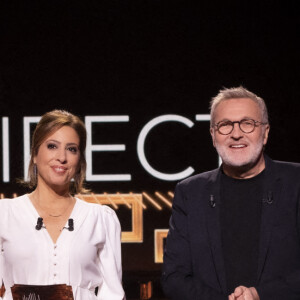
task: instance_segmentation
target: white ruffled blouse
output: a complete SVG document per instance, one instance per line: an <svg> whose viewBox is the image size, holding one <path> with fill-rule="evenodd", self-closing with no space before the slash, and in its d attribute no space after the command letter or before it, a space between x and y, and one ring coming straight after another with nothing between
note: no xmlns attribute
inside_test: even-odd
<svg viewBox="0 0 300 300"><path fill-rule="evenodd" d="M35 229L39 215L26 194L17 198L0 200L0 286L3 279L6 290L3 300L12 300L10 287L16 284L43 285L62 284L72 285L74 300L120 300L125 299L121 281L122 274L121 263L120 225L117 216L111 208L97 204L91 204L76 198L76 202L70 217L74 220L74 232L64 228L55 245L45 227L40 230ZM97 286L98 292L97 297L94 293Z"/></svg>

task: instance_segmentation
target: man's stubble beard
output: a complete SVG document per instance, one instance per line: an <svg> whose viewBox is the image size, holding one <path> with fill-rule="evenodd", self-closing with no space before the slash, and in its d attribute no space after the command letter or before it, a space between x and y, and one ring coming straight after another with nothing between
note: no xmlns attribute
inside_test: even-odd
<svg viewBox="0 0 300 300"><path fill-rule="evenodd" d="M227 153L230 151L226 145L219 145L216 141L215 143L215 147L224 164L230 167L245 168L254 166L260 158L262 156L264 147L263 140L263 135L262 138L256 145L247 146L251 147L250 152L246 154L248 155L243 155L242 154L243 158L239 158L239 155L236 155L232 153Z"/></svg>

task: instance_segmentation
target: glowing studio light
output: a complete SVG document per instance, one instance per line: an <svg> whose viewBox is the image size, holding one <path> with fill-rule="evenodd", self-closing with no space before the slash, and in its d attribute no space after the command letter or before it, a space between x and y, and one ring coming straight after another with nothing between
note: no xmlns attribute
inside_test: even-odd
<svg viewBox="0 0 300 300"><path fill-rule="evenodd" d="M128 208L131 209L131 206L125 198L126 197L124 197L118 192L115 193L119 196L120 196L121 199Z"/></svg>
<svg viewBox="0 0 300 300"><path fill-rule="evenodd" d="M162 207L158 204L157 204L155 200L150 197L146 192L142 192L142 194L153 206L159 210L162 210Z"/></svg>
<svg viewBox="0 0 300 300"><path fill-rule="evenodd" d="M171 208L172 207L172 203L162 195L158 192L155 192L155 195L161 200L168 206Z"/></svg>
<svg viewBox="0 0 300 300"><path fill-rule="evenodd" d="M103 193L114 208L114 209L118 209L118 207L106 192Z"/></svg>
<svg viewBox="0 0 300 300"><path fill-rule="evenodd" d="M92 197L92 198L95 202L96 203L101 204L100 200L98 198L94 193L90 193L90 194ZM83 200L86 200L82 198L80 198Z"/></svg>
<svg viewBox="0 0 300 300"><path fill-rule="evenodd" d="M168 195L171 196L173 198L174 197L174 193L170 191L169 190Z"/></svg>
<svg viewBox="0 0 300 300"><path fill-rule="evenodd" d="M130 192L129 194L134 197L134 198L139 205L142 206L143 209L147 209L146 204L145 206L141 199L134 194L135 193Z"/></svg>

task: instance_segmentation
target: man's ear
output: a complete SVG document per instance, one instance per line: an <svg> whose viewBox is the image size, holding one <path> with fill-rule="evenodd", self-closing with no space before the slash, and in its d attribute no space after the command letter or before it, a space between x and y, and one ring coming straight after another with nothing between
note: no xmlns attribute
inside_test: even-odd
<svg viewBox="0 0 300 300"><path fill-rule="evenodd" d="M270 125L268 123L268 126L267 124L264 132L263 141L263 143L264 147L267 143L270 129Z"/></svg>
<svg viewBox="0 0 300 300"><path fill-rule="evenodd" d="M212 139L213 145L215 148L215 139L214 130L211 126L210 128L210 132Z"/></svg>

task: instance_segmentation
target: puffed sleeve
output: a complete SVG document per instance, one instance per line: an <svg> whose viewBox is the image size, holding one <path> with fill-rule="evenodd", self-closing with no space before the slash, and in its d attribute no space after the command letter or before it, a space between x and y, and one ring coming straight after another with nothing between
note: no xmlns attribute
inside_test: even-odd
<svg viewBox="0 0 300 300"><path fill-rule="evenodd" d="M104 248L99 252L100 268L103 278L103 282L99 289L98 293L97 298L103 300L120 300L125 299L124 291L122 285L122 277L121 254L121 231L120 224L115 212L110 208L106 206L102 206L103 218L103 223L105 227L106 237Z"/></svg>

